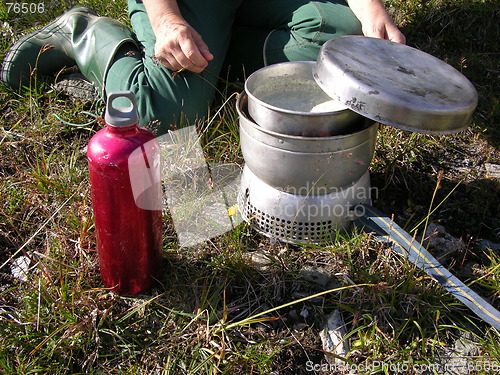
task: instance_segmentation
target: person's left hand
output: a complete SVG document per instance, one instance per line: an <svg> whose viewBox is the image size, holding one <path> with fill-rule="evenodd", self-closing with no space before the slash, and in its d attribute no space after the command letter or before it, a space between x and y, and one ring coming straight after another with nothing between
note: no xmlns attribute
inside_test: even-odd
<svg viewBox="0 0 500 375"><path fill-rule="evenodd" d="M407 42L405 37L395 24L390 16L387 12L381 0L347 0L350 7L362 24L362 31L365 36L385 39L404 44Z"/></svg>
<svg viewBox="0 0 500 375"><path fill-rule="evenodd" d="M369 16L365 16L362 22L362 27L364 35L369 37L373 37L385 39L404 44L406 43L406 38L395 24L385 9L380 8L378 9L373 9Z"/></svg>

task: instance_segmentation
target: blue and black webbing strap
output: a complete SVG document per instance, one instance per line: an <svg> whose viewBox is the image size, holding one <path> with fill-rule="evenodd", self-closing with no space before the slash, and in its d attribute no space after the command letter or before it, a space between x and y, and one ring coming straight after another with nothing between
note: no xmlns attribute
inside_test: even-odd
<svg viewBox="0 0 500 375"><path fill-rule="evenodd" d="M355 208L359 216L355 223L367 233L375 233L380 240L390 243L393 249L407 258L418 267L424 271L433 278L449 292L455 297L469 308L479 317L500 331L500 312L492 306L475 292L468 287L438 262L432 255L404 230L384 214L371 206L367 205L362 205Z"/></svg>

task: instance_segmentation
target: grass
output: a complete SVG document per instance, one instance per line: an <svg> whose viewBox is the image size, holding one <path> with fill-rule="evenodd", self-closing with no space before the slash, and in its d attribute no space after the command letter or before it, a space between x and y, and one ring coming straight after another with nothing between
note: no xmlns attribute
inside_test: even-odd
<svg viewBox="0 0 500 375"><path fill-rule="evenodd" d="M70 373L115 374L283 374L320 373L327 368L319 334L326 315L339 308L347 324L350 344L349 364L363 373L418 373L424 366L438 365L443 354L453 348L457 339L466 336L476 342L476 351L468 355L470 373L494 373L485 366L500 359L500 334L482 322L418 269L386 247L363 233L339 234L333 243L321 247L275 244L243 224L232 231L195 248L179 249L171 221L166 215L164 237L165 272L160 286L149 294L132 298L114 295L103 289L99 277L85 153L86 144L100 125L73 128L56 119L55 114L70 122L85 123L93 119L82 112L102 113L102 104L73 101L50 89L50 83L39 80L20 95L0 85L0 266L0 374ZM500 164L499 51L498 5L492 0L386 1L410 44L435 55L462 71L475 85L479 93L479 105L469 130L454 136L428 136L381 127L371 171L373 185L379 190L375 205L408 230L415 228L420 236L427 221L442 224L451 235L461 238L467 246L447 260L447 266L499 309L500 253L478 249L477 244L484 239L500 243L500 181L485 176L484 163ZM201 126L204 147L210 161L241 163L234 99L228 93ZM4 22L0 42L0 57L6 52L16 34L45 23L75 2L64 1L47 4L46 13L19 17L0 6L0 21ZM330 275L333 292L306 280L301 272L307 266L317 266ZM96 0L83 2L99 12L125 20L124 1L105 3ZM13 277L9 269L20 254L30 258L30 268L25 282ZM270 261L265 267L253 264L251 256L257 252L264 253Z"/></svg>

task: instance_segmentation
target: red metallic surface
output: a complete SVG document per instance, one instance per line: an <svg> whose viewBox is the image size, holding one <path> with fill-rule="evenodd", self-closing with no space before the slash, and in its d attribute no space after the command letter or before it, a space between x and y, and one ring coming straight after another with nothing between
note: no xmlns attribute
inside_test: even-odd
<svg viewBox="0 0 500 375"><path fill-rule="evenodd" d="M154 285L161 269L162 259L162 231L161 184L157 183L150 186L144 182L144 192L140 198L143 201L153 202L152 209L139 208L134 197L130 176L134 177L134 164L130 162L130 155L141 146L144 159L138 160L148 167L148 173L159 174L159 163L154 166L150 162L151 156L159 156L159 146L150 132L135 125L120 128L107 125L97 132L89 142L87 154L91 184L92 202L97 238L97 246L101 275L104 285L119 294L132 295L147 291ZM134 181L135 186L143 182Z"/></svg>

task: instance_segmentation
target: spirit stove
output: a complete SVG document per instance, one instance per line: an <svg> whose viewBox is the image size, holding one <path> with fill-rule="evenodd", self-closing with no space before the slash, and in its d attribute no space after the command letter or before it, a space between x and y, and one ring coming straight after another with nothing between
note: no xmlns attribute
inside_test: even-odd
<svg viewBox="0 0 500 375"><path fill-rule="evenodd" d="M286 242L319 244L327 241L339 230L348 229L356 218L363 214L362 205L371 204L369 168L374 153L379 123L415 132L445 134L458 132L465 129L477 104L477 93L472 84L459 72L441 60L411 47L379 39L356 36L334 38L323 45L316 62L289 62L268 66L252 74L245 83L245 92L240 96L237 105L240 121L240 142L245 164L238 199L239 209L244 220L264 235Z"/></svg>

